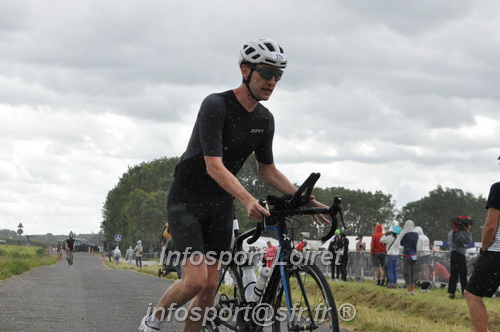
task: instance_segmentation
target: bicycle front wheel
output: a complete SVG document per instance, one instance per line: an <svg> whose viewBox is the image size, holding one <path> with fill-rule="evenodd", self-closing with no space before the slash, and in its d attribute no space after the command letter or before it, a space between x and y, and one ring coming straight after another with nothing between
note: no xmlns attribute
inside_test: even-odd
<svg viewBox="0 0 500 332"><path fill-rule="evenodd" d="M284 286L282 282L279 283L275 300L271 305L274 309L275 317L271 326L273 332L292 331L304 331L339 332L339 323L336 305L332 291L324 275L316 265L306 262L305 264L293 265L286 268L288 285ZM291 308L287 305L286 296L288 292L291 304Z"/></svg>

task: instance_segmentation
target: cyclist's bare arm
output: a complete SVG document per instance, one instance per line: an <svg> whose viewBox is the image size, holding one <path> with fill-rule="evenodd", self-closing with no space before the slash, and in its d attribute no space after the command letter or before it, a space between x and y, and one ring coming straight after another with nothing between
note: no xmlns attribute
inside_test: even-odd
<svg viewBox="0 0 500 332"><path fill-rule="evenodd" d="M267 183L274 188L280 192L284 194L293 194L298 188L293 185L289 180L282 172L278 170L275 164L264 164L257 161L257 169L260 177Z"/></svg>
<svg viewBox="0 0 500 332"><path fill-rule="evenodd" d="M241 184L238 180L224 165L221 157L214 157L206 156L204 157L207 169L207 173L225 190L241 202L246 207L248 215L253 221L261 221L264 216L269 216L269 212L259 204L258 200L253 197Z"/></svg>

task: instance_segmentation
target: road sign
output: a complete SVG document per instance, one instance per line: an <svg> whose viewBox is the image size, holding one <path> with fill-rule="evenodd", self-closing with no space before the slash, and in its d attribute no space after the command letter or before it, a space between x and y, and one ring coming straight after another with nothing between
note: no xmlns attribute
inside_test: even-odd
<svg viewBox="0 0 500 332"><path fill-rule="evenodd" d="M118 234L116 235L115 236L115 240L116 242L120 242L122 239L122 235Z"/></svg>
<svg viewBox="0 0 500 332"><path fill-rule="evenodd" d="M21 222L18 226L18 228L23 228L23 226Z"/></svg>
<svg viewBox="0 0 500 332"><path fill-rule="evenodd" d="M23 231L20 227L17 231L17 232L19 235L23 234Z"/></svg>

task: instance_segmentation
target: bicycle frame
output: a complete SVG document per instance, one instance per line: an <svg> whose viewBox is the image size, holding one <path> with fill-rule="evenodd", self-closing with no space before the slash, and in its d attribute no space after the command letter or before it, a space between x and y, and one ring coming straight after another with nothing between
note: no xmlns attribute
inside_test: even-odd
<svg viewBox="0 0 500 332"><path fill-rule="evenodd" d="M304 302L307 307L311 317L313 317L312 312L303 281L300 276L300 272L290 267L293 250L292 241L289 234L286 218L291 216L321 214L328 214L332 219L331 227L327 235L323 236L322 241L329 240L335 231L338 223L337 214L339 214L342 222L344 222L342 213L340 197L335 196L332 206L328 207L324 207L300 208L300 206L307 204L310 200L311 191L316 181L319 177L319 173L312 173L309 177L294 195L287 195L283 198L279 198L272 196L268 196L269 204L275 207L269 210L272 216L266 218L254 228L238 235L235 240L232 250L233 254L243 251L243 241L247 239L248 245L254 243L260 236L262 232L273 231L276 233L279 245L279 251L272 268L272 272L269 278L263 294L258 303L272 304L281 289L279 287L281 282L283 294L284 295L292 329L296 330L295 322L295 318L293 314L293 301L289 282L289 278L296 273L299 273L297 280L301 293L304 295ZM258 332L262 331L263 327L259 322L251 322L252 326L252 331ZM225 267L220 276L219 286L223 281L228 269ZM227 300L227 303L235 303L239 307L238 299ZM312 328L316 328L316 323L313 321L310 322ZM241 273L240 264L237 264L239 273Z"/></svg>
<svg viewBox="0 0 500 332"><path fill-rule="evenodd" d="M295 322L293 316L293 307L294 305L291 292L291 288L289 284L289 277L287 267L289 267L291 257L293 250L292 242L288 234L288 229L285 218L281 218L277 221L277 225L269 226L267 228L276 233L279 245L279 253L278 258L274 263L272 269L273 269L263 295L260 302L270 304L275 297L280 280L282 284L289 316L291 319L290 323L293 326ZM306 295L305 289L301 279L299 277L299 287L303 295ZM304 297L306 307L310 310L310 305L307 296ZM256 332L260 331L263 327L257 327ZM313 321L310 323L314 326L316 322Z"/></svg>

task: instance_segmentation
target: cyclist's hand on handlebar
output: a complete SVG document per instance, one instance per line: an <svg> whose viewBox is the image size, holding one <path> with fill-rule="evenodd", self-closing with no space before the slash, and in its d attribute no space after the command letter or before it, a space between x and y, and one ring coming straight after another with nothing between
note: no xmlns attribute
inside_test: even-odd
<svg viewBox="0 0 500 332"><path fill-rule="evenodd" d="M318 215L311 215L312 219L319 225L323 225L325 223L327 224L331 224L331 221L325 216L327 215L320 214ZM316 201L314 196L311 196L310 201L309 203L304 206L309 207L317 207L328 208L328 206L318 201Z"/></svg>
<svg viewBox="0 0 500 332"><path fill-rule="evenodd" d="M270 216L267 205L264 207L260 204L258 200L254 200L247 208L248 217L254 221L259 222L261 222L264 217L266 216Z"/></svg>

